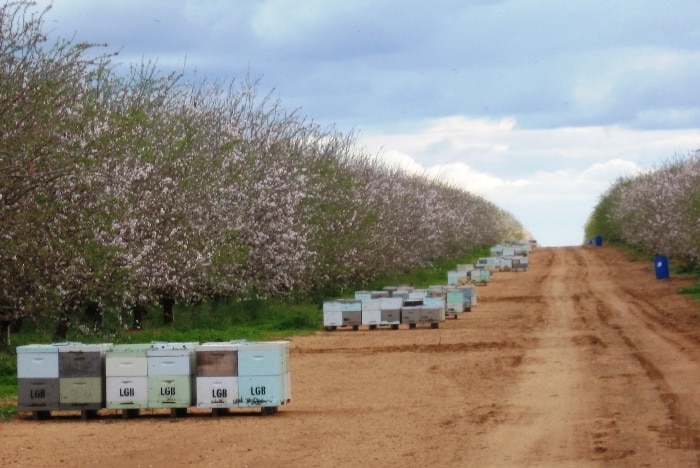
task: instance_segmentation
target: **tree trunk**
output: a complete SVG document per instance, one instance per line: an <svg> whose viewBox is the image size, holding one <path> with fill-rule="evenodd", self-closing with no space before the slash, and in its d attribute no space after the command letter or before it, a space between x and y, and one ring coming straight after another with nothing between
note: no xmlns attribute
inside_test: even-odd
<svg viewBox="0 0 700 468"><path fill-rule="evenodd" d="M11 344L11 335L10 331L11 327L11 321L0 321L0 347L9 347Z"/></svg>
<svg viewBox="0 0 700 468"><path fill-rule="evenodd" d="M172 297L164 294L161 298L161 304L163 308L163 324L166 325L170 324L174 322L174 307L175 301Z"/></svg>
<svg viewBox="0 0 700 468"><path fill-rule="evenodd" d="M103 323L102 316L103 318L103 312L101 308L98 303L94 302L89 302L86 306L85 312L85 316L92 326L92 330L102 329Z"/></svg>
<svg viewBox="0 0 700 468"><path fill-rule="evenodd" d="M132 309L133 315L133 322L132 329L137 330L141 330L143 326L143 318L147 311L145 306L141 304L135 304Z"/></svg>
<svg viewBox="0 0 700 468"><path fill-rule="evenodd" d="M62 342L67 340L67 335L70 325L70 318L67 312L62 312L56 327L53 338L53 342Z"/></svg>

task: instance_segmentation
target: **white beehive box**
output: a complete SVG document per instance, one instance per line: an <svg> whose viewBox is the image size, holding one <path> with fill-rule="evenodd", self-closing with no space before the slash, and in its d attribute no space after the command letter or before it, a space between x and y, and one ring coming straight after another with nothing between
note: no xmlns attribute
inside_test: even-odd
<svg viewBox="0 0 700 468"><path fill-rule="evenodd" d="M194 380L195 350L198 343L154 343L147 352L148 370L148 408L176 408L185 409L194 403Z"/></svg>
<svg viewBox="0 0 700 468"><path fill-rule="evenodd" d="M196 406L200 408L226 408L237 407L239 403L238 388L239 386L238 377L196 377Z"/></svg>
<svg viewBox="0 0 700 468"><path fill-rule="evenodd" d="M105 370L106 404L107 409L139 409L148 407L148 369L147 352L150 348L150 344L132 344L128 345L116 345L105 354Z"/></svg>
<svg viewBox="0 0 700 468"><path fill-rule="evenodd" d="M34 411L36 416L41 412L48 412L59 409L60 396L59 385L59 366L58 345L32 344L17 347L18 407L19 411Z"/></svg>
<svg viewBox="0 0 700 468"><path fill-rule="evenodd" d="M348 299L341 299L337 301L341 304L343 326L351 326L354 330L358 329L362 322L362 302L358 300Z"/></svg>
<svg viewBox="0 0 700 468"><path fill-rule="evenodd" d="M148 349L146 353L147 356L148 376L172 376L193 375L194 353L198 343L158 343L152 345L151 349Z"/></svg>
<svg viewBox="0 0 700 468"><path fill-rule="evenodd" d="M380 325L390 325L396 328L401 322L401 310L403 302L403 298L399 297L392 297L390 298L384 298L380 299Z"/></svg>
<svg viewBox="0 0 700 468"><path fill-rule="evenodd" d="M325 328L330 329L334 327L338 327L343 325L343 312L341 303L337 301L325 301L323 304L323 324Z"/></svg>
<svg viewBox="0 0 700 468"><path fill-rule="evenodd" d="M59 378L59 346L50 344L32 344L30 345L20 346L16 348L17 356L17 378Z"/></svg>
<svg viewBox="0 0 700 468"><path fill-rule="evenodd" d="M374 299L374 300L363 302L362 307L362 324L372 327L380 325L381 321L381 299Z"/></svg>
<svg viewBox="0 0 700 468"><path fill-rule="evenodd" d="M367 301L372 300L372 292L370 291L356 291L354 295L354 298L363 302Z"/></svg>
<svg viewBox="0 0 700 468"><path fill-rule="evenodd" d="M238 387L238 345L233 343L214 342L202 344L196 348L196 406L202 408L229 408L237 406L239 402Z"/></svg>
<svg viewBox="0 0 700 468"><path fill-rule="evenodd" d="M422 299L427 297L428 295L428 290L426 289L419 289L409 292L408 300L409 299Z"/></svg>

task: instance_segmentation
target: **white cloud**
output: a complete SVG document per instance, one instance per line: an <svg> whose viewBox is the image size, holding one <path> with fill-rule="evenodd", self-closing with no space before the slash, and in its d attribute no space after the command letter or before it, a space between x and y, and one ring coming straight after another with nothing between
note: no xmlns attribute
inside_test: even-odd
<svg viewBox="0 0 700 468"><path fill-rule="evenodd" d="M700 147L700 132L669 131L646 131L614 127L591 127L536 130L519 128L514 118L495 120L470 118L466 116L452 116L423 122L420 126L410 125L405 133L395 129L389 133L377 132L360 136L362 144L388 164L401 167L410 172L436 177L490 200L513 214L545 245L579 245L583 240L583 227L600 196L617 178L637 173L675 154L682 154L681 148Z"/></svg>

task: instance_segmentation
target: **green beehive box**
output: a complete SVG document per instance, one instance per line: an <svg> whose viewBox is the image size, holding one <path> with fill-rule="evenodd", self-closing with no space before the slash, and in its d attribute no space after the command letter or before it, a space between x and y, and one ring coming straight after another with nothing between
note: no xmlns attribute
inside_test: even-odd
<svg viewBox="0 0 700 468"><path fill-rule="evenodd" d="M98 410L104 407L104 389L102 377L78 377L74 378L59 378L60 409L67 410L75 409L84 410Z"/></svg>
<svg viewBox="0 0 700 468"><path fill-rule="evenodd" d="M148 408L187 408L193 405L193 377L188 375L176 375L174 376L152 376L148 378Z"/></svg>

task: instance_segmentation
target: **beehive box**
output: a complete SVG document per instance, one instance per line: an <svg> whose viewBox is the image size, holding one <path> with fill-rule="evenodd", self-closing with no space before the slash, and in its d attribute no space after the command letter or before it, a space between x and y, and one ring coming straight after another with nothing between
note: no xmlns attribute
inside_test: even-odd
<svg viewBox="0 0 700 468"><path fill-rule="evenodd" d="M243 408L252 407L267 407L274 408L291 402L291 379L289 361L289 341L273 341L271 342L255 342L238 344L239 375L239 407Z"/></svg>
<svg viewBox="0 0 700 468"><path fill-rule="evenodd" d="M362 302L362 324L368 326L372 329L375 329L381 322L381 301L377 299L366 301Z"/></svg>
<svg viewBox="0 0 700 468"><path fill-rule="evenodd" d="M414 325L420 323L422 305L404 305L401 310L401 323L405 324Z"/></svg>
<svg viewBox="0 0 700 468"><path fill-rule="evenodd" d="M120 344L115 346L105 354L105 367L106 405L107 409L136 410L148 407L148 368L147 351L151 348L151 344Z"/></svg>
<svg viewBox="0 0 700 468"><path fill-rule="evenodd" d="M453 285L466 283L468 277L467 270L460 270L458 271L448 271L447 278L447 285Z"/></svg>
<svg viewBox="0 0 700 468"><path fill-rule="evenodd" d="M185 412L188 407L194 405L194 379L195 351L197 343L185 342L187 343L153 343L147 352L148 372L148 408L165 408L178 409Z"/></svg>
<svg viewBox="0 0 700 468"><path fill-rule="evenodd" d="M325 301L323 304L323 325L326 330L334 330L338 327L343 326L343 312L341 303L338 301Z"/></svg>
<svg viewBox="0 0 700 468"><path fill-rule="evenodd" d="M432 328L437 328L440 321L444 321L444 314L441 313L440 307L430 306L424 305L420 307L419 323L427 323L431 324Z"/></svg>
<svg viewBox="0 0 700 468"><path fill-rule="evenodd" d="M362 305L363 301L358 299L335 299L337 300L325 301L323 304L323 320L324 328L329 331L338 329L337 327L351 326L354 330L358 330L362 322Z"/></svg>
<svg viewBox="0 0 700 468"><path fill-rule="evenodd" d="M354 295L354 298L363 302L368 301L372 299L372 292L370 291L356 291Z"/></svg>
<svg viewBox="0 0 700 468"><path fill-rule="evenodd" d="M346 299L342 299L338 301L341 305L343 326L351 326L354 330L358 329L362 322L362 302L358 300Z"/></svg>
<svg viewBox="0 0 700 468"><path fill-rule="evenodd" d="M512 259L512 266L514 270L519 271L525 271L528 269L529 263L528 258L523 256L517 256Z"/></svg>
<svg viewBox="0 0 700 468"><path fill-rule="evenodd" d="M488 284L491 279L491 270L487 268L478 268L470 272L470 278L474 284Z"/></svg>
<svg viewBox="0 0 700 468"><path fill-rule="evenodd" d="M444 321L446 312L446 299L443 297L426 297L423 301L424 308L435 308L438 310L437 315L437 321Z"/></svg>
<svg viewBox="0 0 700 468"><path fill-rule="evenodd" d="M114 347L110 342L103 344L70 344L59 347L59 403L60 409L69 410L86 410L97 411L105 406L106 393L105 382L105 353Z"/></svg>
<svg viewBox="0 0 700 468"><path fill-rule="evenodd" d="M240 401L238 391L239 386L238 375L238 344L232 343L211 342L213 343L204 343L196 347L196 406L202 408L228 408L237 406Z"/></svg>
<svg viewBox="0 0 700 468"><path fill-rule="evenodd" d="M464 295L464 305L466 310L470 311L472 307L477 306L477 290L475 286L471 285L466 285L460 287Z"/></svg>
<svg viewBox="0 0 700 468"><path fill-rule="evenodd" d="M402 298L398 297L393 297L391 298L386 298L380 299L380 325L389 325L396 329L401 322L401 310L403 302Z"/></svg>
<svg viewBox="0 0 700 468"><path fill-rule="evenodd" d="M404 299L408 299L410 294L410 290L398 289L392 293L392 298Z"/></svg>
<svg viewBox="0 0 700 468"><path fill-rule="evenodd" d="M371 291L371 298L376 300L377 299L388 298L392 297L392 291L384 290L380 290L382 291L376 290L378 291Z"/></svg>
<svg viewBox="0 0 700 468"><path fill-rule="evenodd" d="M422 299L428 297L428 290L426 289L415 289L417 290L410 291L409 294L408 299Z"/></svg>
<svg viewBox="0 0 700 468"><path fill-rule="evenodd" d="M461 299L461 306L463 311L471 311L472 307L476 306L477 301L476 288L474 285L461 285L459 286L455 286L448 294L448 311L451 307L456 309L460 307L457 303Z"/></svg>
<svg viewBox="0 0 700 468"><path fill-rule="evenodd" d="M59 385L59 365L58 346L50 344L32 344L17 347L18 410L35 412L35 416L59 409L60 396Z"/></svg>
<svg viewBox="0 0 700 468"><path fill-rule="evenodd" d="M451 290L447 292L446 299L446 307L448 315L455 315L464 312L464 293L460 290Z"/></svg>

